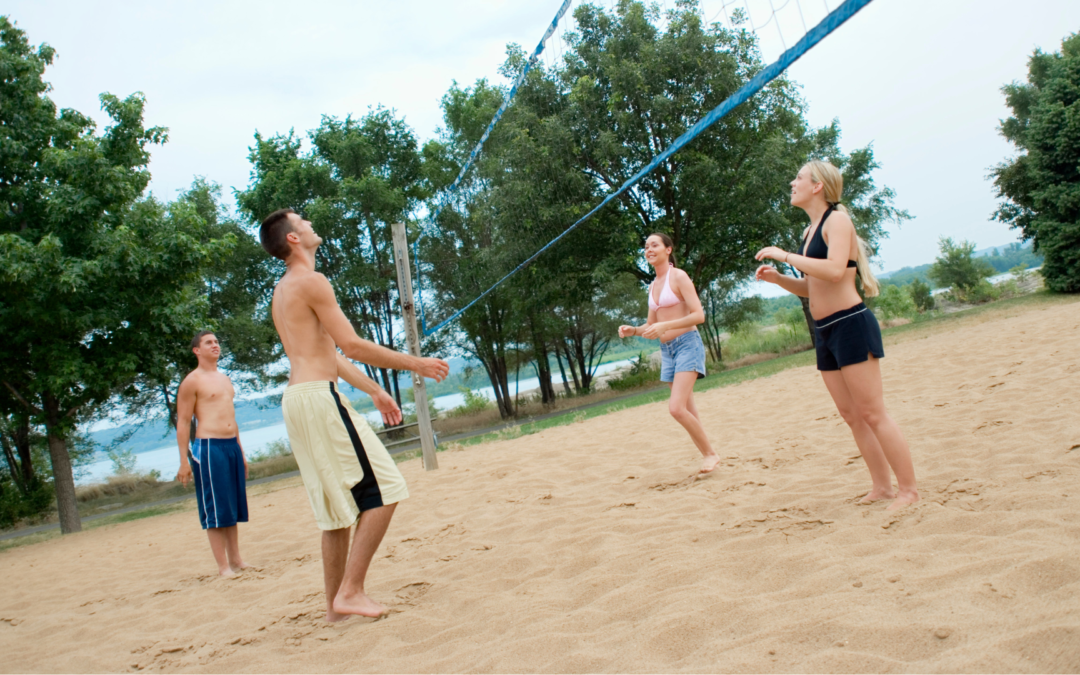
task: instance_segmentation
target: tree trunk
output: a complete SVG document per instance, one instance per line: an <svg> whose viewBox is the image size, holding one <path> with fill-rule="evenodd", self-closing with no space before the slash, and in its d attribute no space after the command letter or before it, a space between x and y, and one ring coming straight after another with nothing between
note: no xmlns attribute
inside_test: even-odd
<svg viewBox="0 0 1080 675"><path fill-rule="evenodd" d="M582 385L576 369L572 351L569 346L564 343L561 345L564 350L569 370L573 379L575 392L582 393Z"/></svg>
<svg viewBox="0 0 1080 675"><path fill-rule="evenodd" d="M22 415L15 429L15 443L24 483L28 490L35 486L38 480L32 458L30 434L30 419L28 415Z"/></svg>
<svg viewBox="0 0 1080 675"><path fill-rule="evenodd" d="M809 308L809 299L800 296L800 300L810 336L810 341L812 346L816 346L816 338L814 321Z"/></svg>
<svg viewBox="0 0 1080 675"><path fill-rule="evenodd" d="M169 424L172 429L178 429L177 409L175 404L170 397L168 386L167 384L161 384L161 391L168 414L168 418Z"/></svg>
<svg viewBox="0 0 1080 675"><path fill-rule="evenodd" d="M564 392L568 395L572 392L568 381L558 345L558 341L556 341L554 352L558 367L559 367L562 382L564 386Z"/></svg>
<svg viewBox="0 0 1080 675"><path fill-rule="evenodd" d="M65 534L82 531L80 516L78 512L71 462L66 443L66 435L62 424L63 420L58 401L52 395L48 394L43 397L47 436L54 481L61 532Z"/></svg>
<svg viewBox="0 0 1080 675"><path fill-rule="evenodd" d="M533 355L543 406L554 402L555 394L551 379L551 370L547 345L544 339L538 335L534 322L530 316L530 329L532 341Z"/></svg>
<svg viewBox="0 0 1080 675"><path fill-rule="evenodd" d="M500 385L502 389L502 398L504 402L505 411L503 418L509 418L514 416L516 412L509 390L508 375L508 370L505 355L499 356L499 365L498 374L499 372Z"/></svg>
<svg viewBox="0 0 1080 675"><path fill-rule="evenodd" d="M27 489L22 477L22 470L17 461L11 448L11 444L6 434L0 434L0 446L2 446L6 460L9 466L10 473L13 478L19 492L25 496L27 493Z"/></svg>

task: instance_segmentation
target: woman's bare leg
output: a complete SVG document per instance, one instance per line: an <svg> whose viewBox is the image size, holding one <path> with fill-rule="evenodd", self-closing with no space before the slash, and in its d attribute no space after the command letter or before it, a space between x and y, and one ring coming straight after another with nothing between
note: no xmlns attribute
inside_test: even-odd
<svg viewBox="0 0 1080 675"><path fill-rule="evenodd" d="M861 499L862 504L884 499L895 499L896 495L892 486L892 475L888 463L876 436L864 420L858 415L841 371L820 371L823 380L841 416L848 425L872 478L872 490Z"/></svg>
<svg viewBox="0 0 1080 675"><path fill-rule="evenodd" d="M712 448L705 431L697 415L697 411L692 402L693 386L697 379L697 372L679 372L674 374L674 382L670 383L671 395L669 402L669 412L689 433L693 441L703 456L704 460L700 469L701 474L713 471L721 459Z"/></svg>
<svg viewBox="0 0 1080 675"><path fill-rule="evenodd" d="M914 469L908 445L899 426L888 413L884 404L880 365L877 359L871 358L865 362L841 368L841 372L857 414L869 427L877 438L884 455L897 479L898 494L896 499L888 508L894 510L919 501L919 497Z"/></svg>

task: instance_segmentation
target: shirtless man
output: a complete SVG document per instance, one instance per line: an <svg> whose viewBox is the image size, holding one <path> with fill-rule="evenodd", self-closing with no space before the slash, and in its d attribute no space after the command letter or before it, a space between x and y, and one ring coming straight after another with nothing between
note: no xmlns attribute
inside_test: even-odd
<svg viewBox="0 0 1080 675"><path fill-rule="evenodd" d="M239 554L237 522L248 522L246 494L247 462L240 445L233 403L234 389L229 378L217 369L221 349L216 336L211 331L202 331L192 340L192 349L198 359L198 366L181 383L177 397L177 438L180 454L180 468L176 478L185 486L194 478L200 523L207 532L212 552L222 576L232 576L247 567ZM197 424L194 442L190 439L190 422L194 414ZM193 474L192 462L197 469Z"/></svg>
<svg viewBox="0 0 1080 675"><path fill-rule="evenodd" d="M290 362L290 380L282 400L282 409L290 442L319 528L323 530L322 548L328 622L340 621L354 614L375 617L385 614L387 608L366 595L364 584L370 562L387 529L397 503L408 496L407 486L391 457L367 423L337 390L339 377L370 393L385 418L401 420L396 405L389 406L384 392L379 396L376 385L336 351L339 347L347 358L382 368L412 371L440 382L449 373L449 365L441 359L411 357L359 338L338 304L327 277L315 271L315 252L322 241L309 222L287 208L270 214L261 224L260 237L265 251L285 262L288 270L275 287L272 303L273 320ZM357 530L350 549L350 531L355 522Z"/></svg>

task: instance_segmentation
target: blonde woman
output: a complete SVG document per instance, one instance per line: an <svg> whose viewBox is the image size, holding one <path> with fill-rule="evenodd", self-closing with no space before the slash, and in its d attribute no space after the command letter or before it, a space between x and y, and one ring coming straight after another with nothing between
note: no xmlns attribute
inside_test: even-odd
<svg viewBox="0 0 1080 675"><path fill-rule="evenodd" d="M869 267L866 244L858 237L846 208L840 203L844 182L838 169L828 162L812 161L803 166L791 184L790 204L804 210L810 219L799 252L789 252L770 246L757 252L756 260L770 259L785 263L803 273L802 279L780 274L772 265L761 265L756 272L756 279L776 284L795 295L809 298L810 312L814 320L818 369L842 417L849 426L872 477L873 489L862 498L862 503L891 499L890 511L919 501L914 469L908 445L897 423L891 418L884 405L879 359L884 357L881 335L877 321L861 300L854 283L858 274L868 298L878 295L878 284ZM893 492L891 471L897 479L897 490Z"/></svg>
<svg viewBox="0 0 1080 675"><path fill-rule="evenodd" d="M654 268L656 275L648 290L648 321L642 326L621 325L619 329L620 338L635 336L661 340L661 381L668 383L671 390L669 412L688 432L703 458L699 473L709 473L715 469L720 459L711 446L693 400L694 382L706 375L704 345L696 326L704 321L704 311L693 283L686 272L674 267L673 242L667 234L655 233L647 237L644 249L646 259Z"/></svg>

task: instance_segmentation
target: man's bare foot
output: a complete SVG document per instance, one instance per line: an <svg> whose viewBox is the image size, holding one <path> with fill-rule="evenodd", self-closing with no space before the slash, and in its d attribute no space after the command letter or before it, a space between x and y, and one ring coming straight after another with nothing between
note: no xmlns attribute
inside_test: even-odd
<svg viewBox="0 0 1080 675"><path fill-rule="evenodd" d="M881 489L875 488L865 495L858 503L861 504L867 504L887 499L895 499L896 495L891 488L887 489Z"/></svg>
<svg viewBox="0 0 1080 675"><path fill-rule="evenodd" d="M722 459L717 454L713 454L704 457L699 473L708 473L714 470Z"/></svg>
<svg viewBox="0 0 1080 675"><path fill-rule="evenodd" d="M885 510L890 511L898 510L919 501L920 499L918 492L913 490L912 491L900 490L895 501Z"/></svg>
<svg viewBox="0 0 1080 675"><path fill-rule="evenodd" d="M347 615L358 615L370 617L379 617L387 612L387 607L375 601L365 594L361 592L349 595L339 592L333 602L333 611L338 614Z"/></svg>

